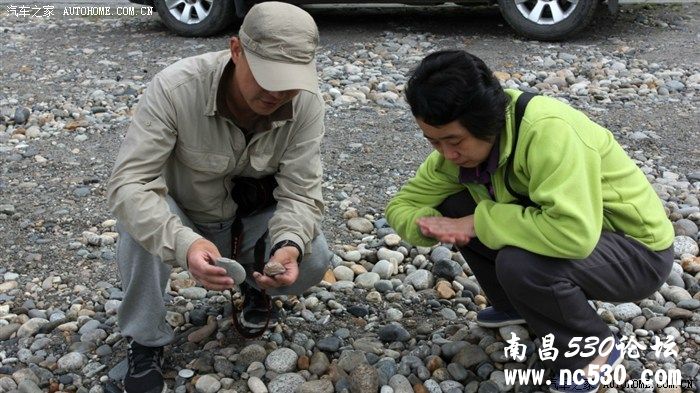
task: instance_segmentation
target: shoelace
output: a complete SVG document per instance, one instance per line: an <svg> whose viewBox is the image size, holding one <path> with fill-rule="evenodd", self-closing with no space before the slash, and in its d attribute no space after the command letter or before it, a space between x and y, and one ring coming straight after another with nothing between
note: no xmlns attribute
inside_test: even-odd
<svg viewBox="0 0 700 393"><path fill-rule="evenodd" d="M141 373L145 371L154 370L161 371L162 350L159 348L150 348L142 346L135 351L132 345L129 345L128 351L130 362L129 361L130 373L133 375Z"/></svg>

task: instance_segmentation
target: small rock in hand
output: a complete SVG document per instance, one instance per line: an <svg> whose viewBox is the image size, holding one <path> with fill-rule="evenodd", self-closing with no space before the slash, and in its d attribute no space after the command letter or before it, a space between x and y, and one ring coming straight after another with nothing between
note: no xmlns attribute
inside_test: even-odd
<svg viewBox="0 0 700 393"><path fill-rule="evenodd" d="M284 273L287 269L280 263L275 261L271 261L266 264L263 270L264 274L271 277Z"/></svg>

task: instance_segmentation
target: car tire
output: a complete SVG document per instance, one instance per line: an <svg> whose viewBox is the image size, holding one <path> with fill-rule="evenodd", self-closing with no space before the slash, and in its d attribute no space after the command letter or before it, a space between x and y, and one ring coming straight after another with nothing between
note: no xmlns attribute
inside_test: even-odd
<svg viewBox="0 0 700 393"><path fill-rule="evenodd" d="M240 19L236 16L235 9L234 0L155 0L155 6L161 20L167 28L179 35L189 37L204 37L216 34L235 23L240 23Z"/></svg>
<svg viewBox="0 0 700 393"><path fill-rule="evenodd" d="M578 33L590 23L594 15L599 0L497 0L502 14L510 26L520 34L529 38L546 41L554 41L567 39Z"/></svg>

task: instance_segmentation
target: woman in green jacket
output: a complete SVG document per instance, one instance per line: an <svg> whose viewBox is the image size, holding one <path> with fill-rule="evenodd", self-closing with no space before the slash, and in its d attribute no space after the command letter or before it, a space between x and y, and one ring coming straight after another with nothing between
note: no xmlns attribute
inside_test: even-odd
<svg viewBox="0 0 700 393"><path fill-rule="evenodd" d="M390 202L386 210L388 221L402 237L414 245L427 246L440 242L455 244L466 259L492 306L478 312L477 324L494 327L526 322L540 338L553 337L553 348L558 349L558 356L545 362L556 370L578 370L591 375L603 365L616 366L622 361L621 344L588 303L588 298L614 302L636 301L653 294L669 276L673 262L673 230L660 201L647 180L608 130L590 120L582 113L555 99L542 96L531 97L514 90L504 90L483 61L465 51L440 51L425 57L408 82L406 95L413 114L426 139L436 148ZM599 384L593 380L577 383L555 373L551 392L597 392ZM578 344L590 343L596 350L592 356L563 356Z"/></svg>

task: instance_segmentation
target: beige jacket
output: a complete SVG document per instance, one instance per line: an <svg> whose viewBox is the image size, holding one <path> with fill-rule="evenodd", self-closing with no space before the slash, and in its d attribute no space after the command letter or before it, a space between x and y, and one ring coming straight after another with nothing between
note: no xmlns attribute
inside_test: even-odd
<svg viewBox="0 0 700 393"><path fill-rule="evenodd" d="M155 75L140 100L118 155L108 186L108 203L115 216L133 238L147 250L167 263L187 267L186 255L190 245L201 236L182 224L181 220L169 210L165 198L167 194L173 197L185 214L195 222L216 222L230 220L235 216L236 206L231 197L232 180L239 176L258 178L274 174L279 185L274 192L278 205L269 225L272 244L285 240L292 240L308 253L310 241L320 232L320 222L324 206L321 191L322 172L320 154L320 145L324 130L324 105L320 96L302 90L288 105L282 107L263 122L256 125L256 131L248 145L240 128L217 112L217 91L223 71L230 60L230 52L226 50L188 58L179 61Z"/></svg>

